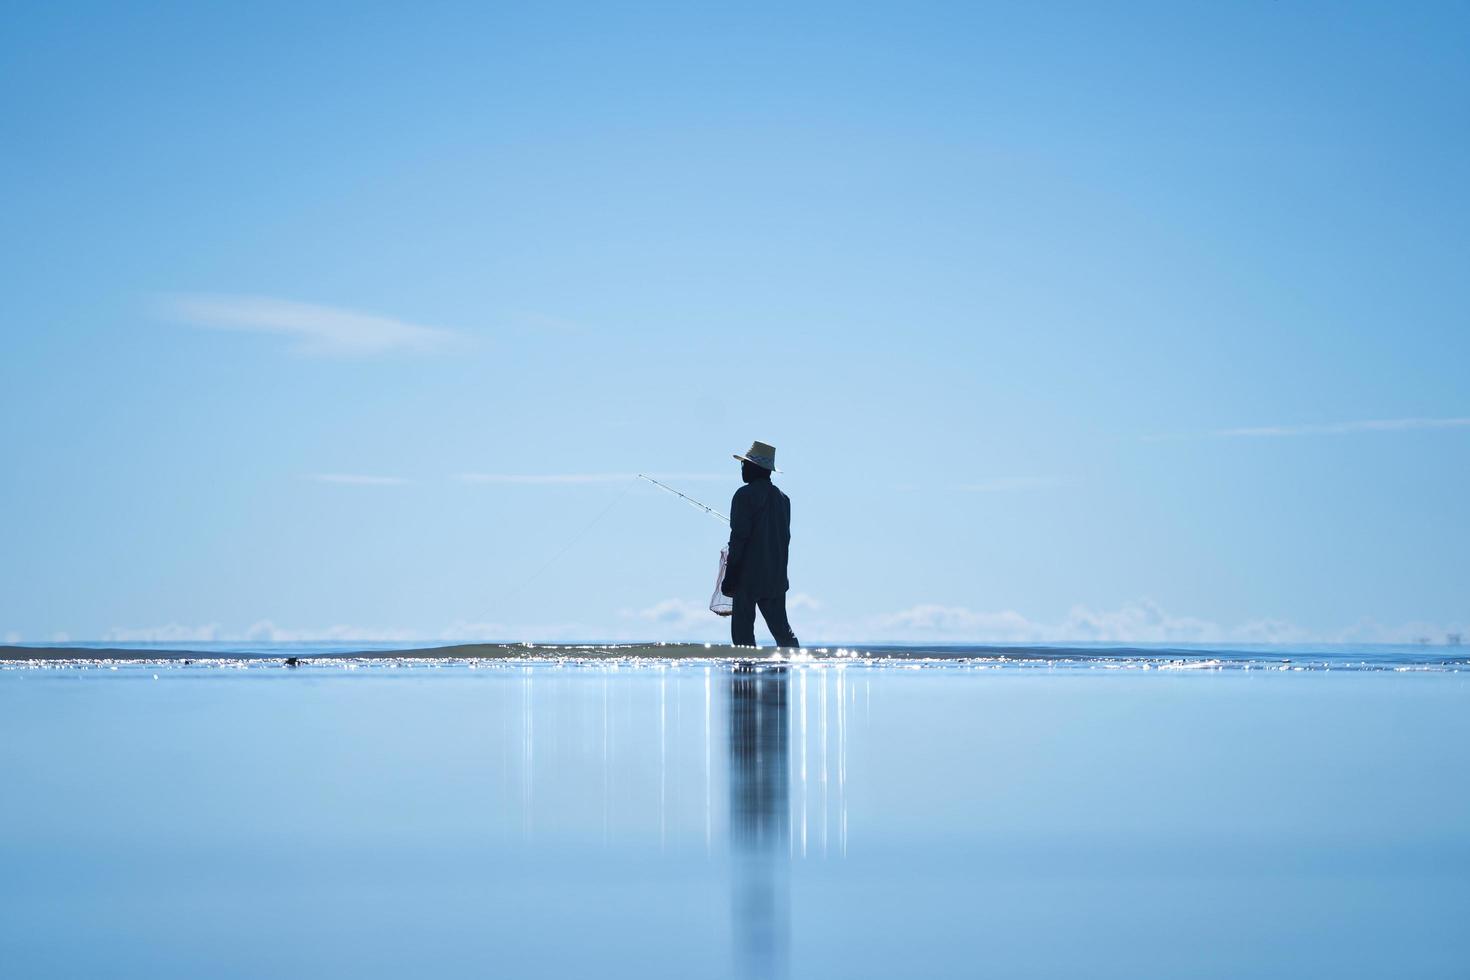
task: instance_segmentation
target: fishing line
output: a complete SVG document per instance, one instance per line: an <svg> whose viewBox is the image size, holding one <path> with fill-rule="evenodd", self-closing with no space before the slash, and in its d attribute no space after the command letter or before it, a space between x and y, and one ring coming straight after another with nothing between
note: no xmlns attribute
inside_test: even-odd
<svg viewBox="0 0 1470 980"><path fill-rule="evenodd" d="M731 599L723 593L723 584L727 571L728 549L721 549L714 592L711 598L709 608L711 612L723 617L732 616L734 607ZM695 499L644 474L637 474L638 478L646 481L682 499L696 508L712 516L729 525L729 518Z"/></svg>
<svg viewBox="0 0 1470 980"><path fill-rule="evenodd" d="M520 586L503 601L507 604L521 596L529 585L549 568L599 523L637 484L630 481L626 488L583 527L531 575L521 581Z"/></svg>
<svg viewBox="0 0 1470 980"><path fill-rule="evenodd" d="M683 493L652 478L643 474L637 474L637 478L644 480L684 500L693 506L715 517L728 525L730 523L729 518Z"/></svg>
<svg viewBox="0 0 1470 980"><path fill-rule="evenodd" d="M630 480L626 488L574 535L554 554L529 576L521 580L519 587L505 597L501 602L507 606L521 597L529 586L554 564L588 533L619 503L637 486L636 480ZM637 474L635 478L646 481L684 500L696 508L729 525L729 518L681 492L644 474Z"/></svg>

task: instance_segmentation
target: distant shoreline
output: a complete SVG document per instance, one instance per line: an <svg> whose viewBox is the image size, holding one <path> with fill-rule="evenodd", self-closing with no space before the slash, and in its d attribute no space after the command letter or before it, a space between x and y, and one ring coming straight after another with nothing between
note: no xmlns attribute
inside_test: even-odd
<svg viewBox="0 0 1470 980"><path fill-rule="evenodd" d="M247 653L212 650L159 649L67 646L0 646L0 662L101 660L130 662L145 661L289 660L302 661L349 659L358 660L446 659L459 660L496 660L535 659L537 655L581 659L614 659L632 656L648 656L673 659L727 659L756 656L770 656L776 648L766 647L755 650L742 650L726 645L706 645L701 643L639 644L569 644L475 643L422 648L348 650L337 652L286 651L266 653Z"/></svg>

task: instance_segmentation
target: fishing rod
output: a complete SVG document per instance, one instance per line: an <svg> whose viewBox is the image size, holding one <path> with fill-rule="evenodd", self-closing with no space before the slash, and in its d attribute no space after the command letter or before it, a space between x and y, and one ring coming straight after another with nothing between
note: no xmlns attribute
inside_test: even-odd
<svg viewBox="0 0 1470 980"><path fill-rule="evenodd" d="M729 518L683 493L668 486L650 477L640 473L637 478L647 481L676 496L681 498L693 506L705 512L729 525Z"/></svg>

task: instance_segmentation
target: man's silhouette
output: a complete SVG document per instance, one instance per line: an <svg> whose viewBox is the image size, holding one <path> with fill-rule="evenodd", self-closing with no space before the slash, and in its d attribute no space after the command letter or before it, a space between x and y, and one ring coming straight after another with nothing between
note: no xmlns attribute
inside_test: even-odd
<svg viewBox="0 0 1470 980"><path fill-rule="evenodd" d="M755 646L754 619L757 605L767 626L779 647L794 648L800 645L788 622L784 599L789 586L787 567L790 533L790 500L770 480L774 467L775 447L755 441L747 453L733 456L742 462L743 485L733 496L730 515L731 534L722 592L733 600L731 623L732 644L739 646Z"/></svg>

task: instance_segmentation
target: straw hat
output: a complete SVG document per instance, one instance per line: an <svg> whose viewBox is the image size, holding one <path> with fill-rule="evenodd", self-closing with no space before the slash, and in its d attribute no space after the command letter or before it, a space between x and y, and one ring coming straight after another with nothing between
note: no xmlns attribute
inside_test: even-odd
<svg viewBox="0 0 1470 980"><path fill-rule="evenodd" d="M755 440L746 454L733 454L734 459L748 462L774 472L783 472L775 468L775 447Z"/></svg>

